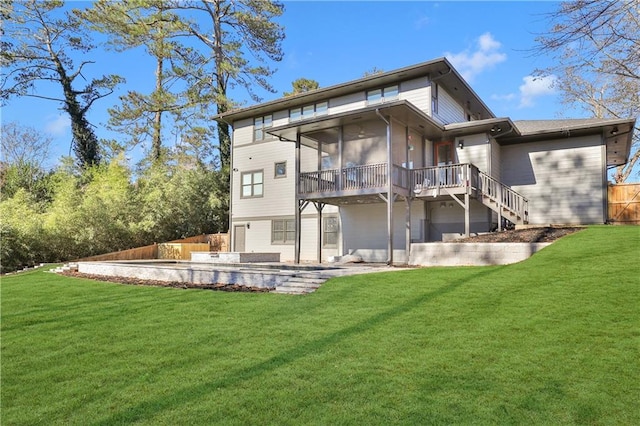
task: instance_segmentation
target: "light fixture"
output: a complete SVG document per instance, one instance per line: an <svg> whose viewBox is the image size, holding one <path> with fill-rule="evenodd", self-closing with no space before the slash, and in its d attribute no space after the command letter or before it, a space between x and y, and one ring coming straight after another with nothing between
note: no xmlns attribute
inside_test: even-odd
<svg viewBox="0 0 640 426"><path fill-rule="evenodd" d="M464 147L464 140L462 139L461 138L458 142L458 146L461 151Z"/></svg>
<svg viewBox="0 0 640 426"><path fill-rule="evenodd" d="M446 208L446 202L441 202L440 204L440 208Z"/></svg>
<svg viewBox="0 0 640 426"><path fill-rule="evenodd" d="M618 130L617 126L615 127L611 130L611 135L615 136L616 134L617 136Z"/></svg>
<svg viewBox="0 0 640 426"><path fill-rule="evenodd" d="M494 133L498 133L502 130L500 126L496 125L494 125L490 130L490 132Z"/></svg>
<svg viewBox="0 0 640 426"><path fill-rule="evenodd" d="M250 222L247 222L247 229L250 229Z"/></svg>

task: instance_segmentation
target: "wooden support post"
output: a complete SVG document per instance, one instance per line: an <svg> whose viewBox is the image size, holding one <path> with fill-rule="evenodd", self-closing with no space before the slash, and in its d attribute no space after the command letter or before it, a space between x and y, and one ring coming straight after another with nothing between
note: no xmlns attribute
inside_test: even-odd
<svg viewBox="0 0 640 426"><path fill-rule="evenodd" d="M314 205L318 213L317 232L318 230L317 237L317 243L318 241L317 250L317 262L322 264L322 234L323 236L322 227L322 211L326 204L319 202L314 202Z"/></svg>
<svg viewBox="0 0 640 426"><path fill-rule="evenodd" d="M498 231L502 231L502 186L496 183L497 191L497 196L498 216Z"/></svg>
<svg viewBox="0 0 640 426"><path fill-rule="evenodd" d="M469 238L470 234L470 200L469 193L467 190L464 195L465 223L465 237Z"/></svg>
<svg viewBox="0 0 640 426"><path fill-rule="evenodd" d="M301 137L300 133L297 133L295 145L295 163L294 167L295 185L295 233L294 256L294 264L300 264L301 240L301 208L299 195L300 163L300 155Z"/></svg>
<svg viewBox="0 0 640 426"><path fill-rule="evenodd" d="M411 203L412 201L410 196L405 197L406 207L405 217L406 221L406 230L405 253L405 263L408 264L409 260L411 245Z"/></svg>

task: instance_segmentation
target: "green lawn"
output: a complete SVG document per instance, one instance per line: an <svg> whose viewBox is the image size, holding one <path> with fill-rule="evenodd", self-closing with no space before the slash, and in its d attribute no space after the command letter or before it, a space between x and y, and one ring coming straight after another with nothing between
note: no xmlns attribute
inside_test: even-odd
<svg viewBox="0 0 640 426"><path fill-rule="evenodd" d="M416 269L334 279L309 296L218 292L129 286L76 279L35 272L2 278L1 423L8 425L60 424L107 425L127 423L152 424L275 424L279 425L328 424L640 424L640 227L606 227L602 225L566 237L524 262L512 266Z"/></svg>

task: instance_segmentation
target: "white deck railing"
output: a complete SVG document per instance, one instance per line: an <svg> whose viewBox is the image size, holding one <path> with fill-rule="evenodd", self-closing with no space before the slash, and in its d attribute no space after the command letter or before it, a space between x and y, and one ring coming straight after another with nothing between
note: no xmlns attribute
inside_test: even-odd
<svg viewBox="0 0 640 426"><path fill-rule="evenodd" d="M517 215L524 223L528 223L528 199L523 196L511 188L488 175L479 171L479 189L482 196L490 198L500 208L506 209Z"/></svg>

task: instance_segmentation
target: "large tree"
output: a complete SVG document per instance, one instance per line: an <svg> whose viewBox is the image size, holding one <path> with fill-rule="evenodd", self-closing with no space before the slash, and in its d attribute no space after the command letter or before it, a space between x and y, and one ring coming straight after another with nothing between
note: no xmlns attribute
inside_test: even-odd
<svg viewBox="0 0 640 426"><path fill-rule="evenodd" d="M0 14L3 19L4 30L0 60L2 71L0 82L0 97L5 101L14 96L26 96L59 102L70 118L73 138L73 148L80 166L85 167L99 163L100 159L98 140L86 115L94 102L112 93L116 85L122 81L120 77L113 75L105 75L89 80L87 84L80 82L87 80L84 75L86 66L94 62L90 60L84 60L77 66L71 57L76 53L88 58L94 47L81 22L72 14L61 10L65 3L60 0L28 0L13 2L5 0L0 3ZM53 84L56 90L51 93L43 86Z"/></svg>
<svg viewBox="0 0 640 426"><path fill-rule="evenodd" d="M29 126L23 126L15 122L2 123L0 134L0 151L1 155L0 170L0 199L10 198L21 188L33 195L42 195L41 191L45 172L45 164L47 160L52 139Z"/></svg>
<svg viewBox="0 0 640 426"><path fill-rule="evenodd" d="M278 1L266 0L186 0L181 2L179 8L190 16L188 32L200 42L193 52L192 63L198 65L190 69L189 74L192 82L197 82L198 93L214 99L216 114L224 113L234 106L229 96L228 89L237 86L243 88L255 102L260 100L257 89L275 92L268 79L274 72L269 63L280 61L283 56L281 44L284 39L284 28L274 20L284 12L284 5ZM228 229L228 211L230 154L230 129L228 123L222 122L217 127L221 173L218 197L221 202L219 216L224 218L223 229Z"/></svg>
<svg viewBox="0 0 640 426"><path fill-rule="evenodd" d="M555 86L560 90L565 104L582 108L595 118L627 118L640 116L640 0L578 0L561 3L555 11L548 15L549 31L539 36L535 50L539 53L552 56L556 65L536 72L540 75L556 75ZM640 158L640 127L636 126L633 139L633 143L629 162L616 168L614 179L617 183L624 182L632 173Z"/></svg>
<svg viewBox="0 0 640 426"><path fill-rule="evenodd" d="M316 80L304 78L298 78L292 82L292 92L285 92L282 94L286 97L318 89L319 88L319 84Z"/></svg>
<svg viewBox="0 0 640 426"><path fill-rule="evenodd" d="M197 96L190 96L192 91L185 82L186 76L185 70L197 65L190 62L193 58L191 50L178 42L177 38L187 36L187 28L181 17L171 10L179 5L178 0L127 0L116 2L109 0L98 0L90 9L82 11L77 10L76 15L87 21L92 28L106 34L109 40L108 45L118 51L144 47L155 63L154 76L155 83L152 91L146 94L136 90L130 90L120 98L121 103L110 110L109 126L113 129L128 134L132 145L136 145L150 138L151 142L150 156L153 161L159 161L163 151L163 130L168 115L172 118L209 101ZM193 119L193 115L187 114L188 118ZM179 125L173 120L174 127Z"/></svg>

